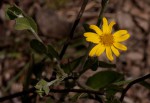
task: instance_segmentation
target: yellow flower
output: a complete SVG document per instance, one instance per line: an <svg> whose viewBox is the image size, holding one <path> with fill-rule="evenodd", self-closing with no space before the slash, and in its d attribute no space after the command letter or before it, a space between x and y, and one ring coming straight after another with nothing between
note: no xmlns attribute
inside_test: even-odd
<svg viewBox="0 0 150 103"><path fill-rule="evenodd" d="M96 33L92 32L88 32L84 33L85 38L86 36L86 41L91 42L97 45L93 47L89 54L89 56L99 56L105 51L106 51L106 55L107 57L110 61L114 60L113 55L112 57L112 52L118 57L120 54L118 50L119 49L125 51L127 50L127 47L124 45L119 42L121 42L127 40L130 36L128 32L126 31L128 30L121 30L117 31L114 33L112 33L112 28L115 24L115 22L113 21L109 23L111 24L108 24L108 22L106 18L103 18L103 21L102 30L98 27L95 25L90 25L90 29L94 30L95 32Z"/></svg>

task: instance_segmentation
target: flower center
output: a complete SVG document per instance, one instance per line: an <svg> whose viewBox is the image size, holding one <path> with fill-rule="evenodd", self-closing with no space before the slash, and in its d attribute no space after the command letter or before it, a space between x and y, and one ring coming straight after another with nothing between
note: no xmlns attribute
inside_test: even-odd
<svg viewBox="0 0 150 103"><path fill-rule="evenodd" d="M105 34L101 36L100 37L100 42L105 46L109 46L113 45L114 41L114 39L113 35L109 34Z"/></svg>

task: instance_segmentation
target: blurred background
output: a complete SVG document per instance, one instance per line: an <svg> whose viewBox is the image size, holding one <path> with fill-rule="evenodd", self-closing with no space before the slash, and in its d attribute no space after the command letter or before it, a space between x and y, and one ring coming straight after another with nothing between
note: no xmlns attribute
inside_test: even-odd
<svg viewBox="0 0 150 103"><path fill-rule="evenodd" d="M38 26L39 35L43 41L47 44L52 44L56 50L60 52L64 42L69 34L70 30L75 19L80 9L83 0L0 0L0 97L21 91L22 91L23 87L23 83L26 72L26 67L30 60L32 50L29 44L31 42L29 41L35 37L30 33L26 31L18 31L14 30L14 21L7 20L5 17L5 9L7 4L16 4L27 14L33 18L36 22ZM127 52L122 52L122 55L113 62L118 64L116 70L124 74L127 79L133 79L150 73L150 0L110 0L104 15L109 21L113 20L116 21L116 25L114 27L114 31L121 29L127 29L131 36L129 40L124 44L128 47ZM64 63L68 60L64 59L69 57L71 59L83 55L87 47L86 42L82 39L84 31L83 26L84 23L92 24L96 24L99 12L101 5L101 0L89 0L84 13L78 26L76 30L74 39L69 47L63 60ZM138 84L136 84L128 91L125 100L124 98L125 103L150 103L150 91ZM48 63L42 75L50 78L51 74L51 70ZM21 103L20 99L16 98L4 103ZM80 100L76 103L83 103L81 102L91 103L95 103L95 101L87 100ZM100 60L107 60L103 54L100 58ZM86 73L91 75L91 70Z"/></svg>

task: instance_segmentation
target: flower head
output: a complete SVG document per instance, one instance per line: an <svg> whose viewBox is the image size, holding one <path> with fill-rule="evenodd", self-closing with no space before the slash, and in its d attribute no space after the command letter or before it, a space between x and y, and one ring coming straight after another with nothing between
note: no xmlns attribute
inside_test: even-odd
<svg viewBox="0 0 150 103"><path fill-rule="evenodd" d="M121 30L117 31L114 33L112 33L112 28L115 24L115 22L113 21L109 23L111 24L108 24L108 22L106 18L103 18L103 21L102 30L98 27L95 25L90 25L90 29L94 30L95 32L96 33L92 32L88 32L84 33L85 38L86 36L86 41L91 42L95 44L96 44L92 49L89 54L89 56L99 56L104 52L106 51L106 55L107 57L110 61L114 60L113 55L112 57L112 52L118 57L120 55L120 51L119 53L118 49L121 50L126 51L127 49L127 47L119 42L122 42L126 40L130 37L129 32L128 34L127 30Z"/></svg>

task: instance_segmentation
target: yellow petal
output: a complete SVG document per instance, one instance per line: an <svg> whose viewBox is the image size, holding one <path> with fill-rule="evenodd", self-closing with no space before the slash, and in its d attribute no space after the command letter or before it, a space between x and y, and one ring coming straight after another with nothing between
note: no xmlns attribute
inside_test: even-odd
<svg viewBox="0 0 150 103"><path fill-rule="evenodd" d="M105 48L103 45L99 44L98 43L98 48L96 52L96 56L99 56L104 52Z"/></svg>
<svg viewBox="0 0 150 103"><path fill-rule="evenodd" d="M83 36L87 37L86 40L87 41L94 43L97 43L95 44L99 43L100 40L99 35L97 35L96 33L88 32L87 32L83 34L85 35Z"/></svg>
<svg viewBox="0 0 150 103"><path fill-rule="evenodd" d="M99 37L99 35L95 33L91 32L88 32L84 33L84 36L87 37L93 37L91 36Z"/></svg>
<svg viewBox="0 0 150 103"><path fill-rule="evenodd" d="M101 29L97 26L95 25L90 25L90 29L93 29L97 34L101 35L102 33Z"/></svg>
<svg viewBox="0 0 150 103"><path fill-rule="evenodd" d="M103 34L108 34L109 32L109 28L107 19L104 17L103 20L102 31L103 29Z"/></svg>
<svg viewBox="0 0 150 103"><path fill-rule="evenodd" d="M112 31L113 26L116 24L113 20L111 23L110 21L109 28L109 33L113 32Z"/></svg>
<svg viewBox="0 0 150 103"><path fill-rule="evenodd" d="M119 37L114 37L116 43L117 42L121 42L126 40L131 36L129 34L125 34Z"/></svg>
<svg viewBox="0 0 150 103"><path fill-rule="evenodd" d="M126 51L127 49L128 48L124 45L120 43L114 43L113 45L117 48L121 50L122 50Z"/></svg>
<svg viewBox="0 0 150 103"><path fill-rule="evenodd" d="M112 35L115 37L119 37L123 35L128 33L127 30L120 30L116 32Z"/></svg>
<svg viewBox="0 0 150 103"><path fill-rule="evenodd" d="M118 50L113 46L111 46L111 48L113 52L116 56L119 56L120 54Z"/></svg>
<svg viewBox="0 0 150 103"><path fill-rule="evenodd" d="M99 47L98 45L97 45L93 47L89 54L90 57L91 55L91 57L95 55Z"/></svg>
<svg viewBox="0 0 150 103"><path fill-rule="evenodd" d="M106 54L107 58L111 61L113 61L112 51L111 51L110 47L106 47Z"/></svg>

